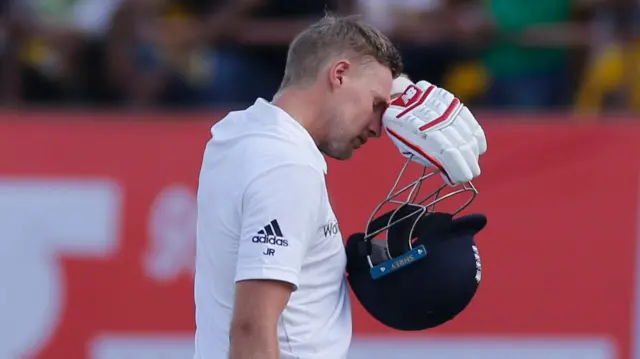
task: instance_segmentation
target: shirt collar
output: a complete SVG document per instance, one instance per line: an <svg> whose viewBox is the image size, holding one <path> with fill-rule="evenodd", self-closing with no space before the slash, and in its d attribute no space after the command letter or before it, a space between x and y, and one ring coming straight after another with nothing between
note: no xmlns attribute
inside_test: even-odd
<svg viewBox="0 0 640 359"><path fill-rule="evenodd" d="M325 174L327 173L327 164L323 155L319 150L315 142L307 130L297 121L285 111L262 98L258 98L254 104L255 107L261 111L268 111L274 114L276 119L280 122L287 125L292 131L300 134L299 138L303 145L309 148L315 160L320 166Z"/></svg>

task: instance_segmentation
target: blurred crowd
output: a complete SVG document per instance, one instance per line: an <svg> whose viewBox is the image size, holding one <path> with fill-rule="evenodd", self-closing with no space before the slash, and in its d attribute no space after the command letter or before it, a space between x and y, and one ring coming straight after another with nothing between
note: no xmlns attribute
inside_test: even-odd
<svg viewBox="0 0 640 359"><path fill-rule="evenodd" d="M174 108L225 107L253 102L256 97L270 98L280 85L288 44L299 31L326 13L359 14L393 38L403 54L406 70L412 78L428 80L449 89L470 104L493 109L544 111L559 110L593 113L604 111L640 111L640 0L0 0L2 5L0 17L0 100L3 106L83 106L117 108Z"/></svg>

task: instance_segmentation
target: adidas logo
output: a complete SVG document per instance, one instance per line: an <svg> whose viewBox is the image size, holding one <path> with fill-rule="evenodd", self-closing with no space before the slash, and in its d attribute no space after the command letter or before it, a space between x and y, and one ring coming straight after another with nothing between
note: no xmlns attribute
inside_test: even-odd
<svg viewBox="0 0 640 359"><path fill-rule="evenodd" d="M288 241L283 238L283 234L277 221L274 219L262 229L258 231L256 235L252 239L252 243L258 243L267 244L284 247L288 247Z"/></svg>

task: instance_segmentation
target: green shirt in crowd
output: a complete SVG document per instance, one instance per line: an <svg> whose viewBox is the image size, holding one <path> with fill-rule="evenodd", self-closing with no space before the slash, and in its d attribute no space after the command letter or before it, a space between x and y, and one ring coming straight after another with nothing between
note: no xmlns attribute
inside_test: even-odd
<svg viewBox="0 0 640 359"><path fill-rule="evenodd" d="M493 76L506 76L514 74L542 71L556 66L564 61L567 55L567 49L555 48L527 47L509 41L509 36L517 35L520 31L534 25L552 24L569 21L571 13L571 0L486 0L489 12L500 32L498 40L486 50L483 56L483 64Z"/></svg>

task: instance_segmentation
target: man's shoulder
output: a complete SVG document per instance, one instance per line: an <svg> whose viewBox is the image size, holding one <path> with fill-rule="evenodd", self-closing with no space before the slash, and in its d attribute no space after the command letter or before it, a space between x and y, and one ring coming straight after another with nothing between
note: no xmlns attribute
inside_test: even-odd
<svg viewBox="0 0 640 359"><path fill-rule="evenodd" d="M303 145L299 139L294 138L286 131L278 128L274 125L253 123L229 117L212 127L212 139L209 144L210 150L208 154L218 157L223 161L232 163L236 166L244 166L257 170L263 169L284 164L312 165L317 162L316 156L309 147Z"/></svg>
<svg viewBox="0 0 640 359"><path fill-rule="evenodd" d="M319 176L323 175L322 171L314 165L299 147L291 144L274 141L268 138L258 138L251 141L247 146L247 151L245 157L245 172L249 177L262 176L272 172L285 173L301 173L305 172L310 173L315 172Z"/></svg>
<svg viewBox="0 0 640 359"><path fill-rule="evenodd" d="M217 176L224 176L240 185L246 184L259 177L289 173L315 173L319 176L324 176L322 169L313 161L309 157L299 146L294 143L279 140L276 136L257 134L248 134L232 142L217 142L214 136L205 152L204 165L209 168L212 175ZM282 181L293 181L299 176L295 178L281 178Z"/></svg>

